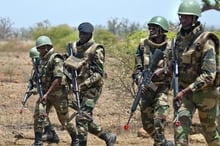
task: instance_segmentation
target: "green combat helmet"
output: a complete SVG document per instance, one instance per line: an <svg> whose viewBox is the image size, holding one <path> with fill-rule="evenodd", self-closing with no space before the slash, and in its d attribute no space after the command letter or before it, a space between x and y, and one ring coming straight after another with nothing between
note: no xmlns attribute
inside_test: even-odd
<svg viewBox="0 0 220 146"><path fill-rule="evenodd" d="M164 17L160 16L156 16L152 18L151 19L148 24L148 25L153 24L158 25L166 32L168 32L169 25L168 22Z"/></svg>
<svg viewBox="0 0 220 146"><path fill-rule="evenodd" d="M43 36L38 37L36 41L36 48L46 45L48 45L52 46L52 42L50 38L47 36L43 35Z"/></svg>
<svg viewBox="0 0 220 146"><path fill-rule="evenodd" d="M178 15L191 15L199 17L201 16L201 8L199 4L200 3L198 3L194 0L184 0L180 5L178 11Z"/></svg>
<svg viewBox="0 0 220 146"><path fill-rule="evenodd" d="M34 47L30 49L29 53L29 57L32 58L39 58L39 53L36 48L37 47Z"/></svg>

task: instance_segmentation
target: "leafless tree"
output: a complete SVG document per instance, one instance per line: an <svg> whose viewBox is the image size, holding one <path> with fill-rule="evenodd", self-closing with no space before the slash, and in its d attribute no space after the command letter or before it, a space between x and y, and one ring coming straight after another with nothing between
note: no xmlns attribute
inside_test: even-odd
<svg viewBox="0 0 220 146"><path fill-rule="evenodd" d="M9 37L13 35L13 28L12 27L14 23L9 19L11 18L6 17L2 18L1 16L0 19L0 40L9 38Z"/></svg>

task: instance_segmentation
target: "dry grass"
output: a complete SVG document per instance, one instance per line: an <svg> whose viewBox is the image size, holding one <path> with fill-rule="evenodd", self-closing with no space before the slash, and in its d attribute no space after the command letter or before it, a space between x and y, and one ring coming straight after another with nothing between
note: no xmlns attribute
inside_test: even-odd
<svg viewBox="0 0 220 146"><path fill-rule="evenodd" d="M7 52L20 51L18 52L22 51L25 52L23 51L27 51L35 45L35 42L33 41L27 40L29 41L21 41L14 39L16 40L4 41L0 41L0 50L1 52L5 51L3 52Z"/></svg>

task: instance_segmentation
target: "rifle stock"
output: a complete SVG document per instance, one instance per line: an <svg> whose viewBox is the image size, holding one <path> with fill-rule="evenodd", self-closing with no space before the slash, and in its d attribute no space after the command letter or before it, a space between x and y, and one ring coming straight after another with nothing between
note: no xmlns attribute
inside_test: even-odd
<svg viewBox="0 0 220 146"><path fill-rule="evenodd" d="M139 85L138 87L138 91L135 98L131 108L131 112L127 123L124 127L125 130L129 129L128 128L129 123L133 115L136 110L142 95L142 90L146 85L149 89L150 88L154 91L158 90L157 89L157 86L151 81L153 72L155 69L158 63L163 57L163 52L158 49L156 49L152 57L152 60L148 68L143 71L142 74L142 81Z"/></svg>

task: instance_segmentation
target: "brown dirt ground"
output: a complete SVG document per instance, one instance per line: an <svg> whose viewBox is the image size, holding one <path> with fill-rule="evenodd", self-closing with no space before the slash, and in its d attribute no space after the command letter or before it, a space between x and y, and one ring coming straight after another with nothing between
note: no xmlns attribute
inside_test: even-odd
<svg viewBox="0 0 220 146"><path fill-rule="evenodd" d="M21 104L26 88L28 79L31 71L31 61L28 52L0 52L0 63L1 67L0 74L0 123L0 146L25 146L30 145L34 142L33 123L33 113L35 102L38 96L31 96L27 103L27 108L25 108L22 114L18 113L22 106ZM137 132L141 127L139 110L137 110L132 119L128 131L124 131L123 128L126 123L129 116L130 107L133 100L129 93L116 89L115 87L113 74L116 72L114 59L110 58L107 58L106 69L108 76L106 80L103 92L98 102L94 111L94 119L105 129L117 134L117 141L115 146L153 146L153 140L146 136L138 136ZM55 110L53 109L50 114L50 118L55 127L60 139L59 146L68 146L71 141L67 132L63 130L56 116ZM190 145L197 146L206 146L203 136L198 132L200 129L198 120L197 113L193 119L195 124L195 125L192 129L192 135L190 135ZM168 125L166 129L166 137L171 140L173 140L172 118L173 112L171 107L168 119ZM101 146L106 144L103 141L89 133L88 142L88 146ZM71 113L74 112L70 108ZM45 143L45 146L49 144Z"/></svg>

